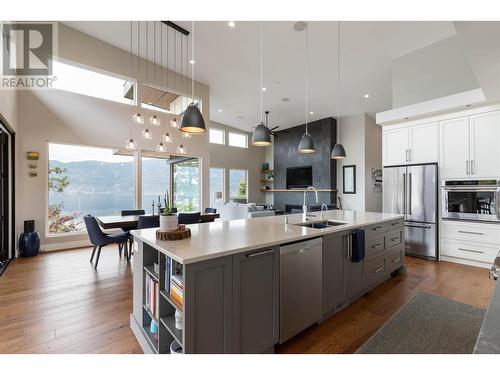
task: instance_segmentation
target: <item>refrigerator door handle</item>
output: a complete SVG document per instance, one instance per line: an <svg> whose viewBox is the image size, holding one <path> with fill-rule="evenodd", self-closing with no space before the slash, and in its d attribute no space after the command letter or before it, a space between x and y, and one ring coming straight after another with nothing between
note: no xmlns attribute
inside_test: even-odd
<svg viewBox="0 0 500 375"><path fill-rule="evenodd" d="M403 173L403 214L406 214L406 173Z"/></svg>
<svg viewBox="0 0 500 375"><path fill-rule="evenodd" d="M408 205L408 209L409 215L412 215L412 173L409 173L408 178L409 176L408 188L409 200Z"/></svg>
<svg viewBox="0 0 500 375"><path fill-rule="evenodd" d="M430 225L424 225L426 224L418 225L405 223L406 228L407 227L411 227L425 229L430 229L433 227Z"/></svg>

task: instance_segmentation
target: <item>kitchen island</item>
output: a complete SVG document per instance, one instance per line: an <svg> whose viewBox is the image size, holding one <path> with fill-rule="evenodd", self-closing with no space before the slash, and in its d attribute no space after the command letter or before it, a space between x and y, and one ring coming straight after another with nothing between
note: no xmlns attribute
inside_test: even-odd
<svg viewBox="0 0 500 375"><path fill-rule="evenodd" d="M193 237L178 241L158 241L155 236L156 228L132 231L134 238L133 289L133 309L130 321L132 329L145 353L169 353L173 341L185 353L256 353L273 352L275 346L280 340L280 326L287 317L283 316L284 288L287 281L279 280L285 274L279 259L287 245L313 242L321 247L314 274L320 281L311 292L320 297L316 323L334 314L376 286L390 278L392 274L404 268L404 219L402 215L334 210L306 216L301 214L215 222L189 226ZM352 232L357 229L365 229L365 257L362 261L352 262ZM298 262L296 266L297 278L309 275ZM304 259L303 264L307 264L307 246L296 253ZM298 283L302 293L307 292L307 283Z"/></svg>

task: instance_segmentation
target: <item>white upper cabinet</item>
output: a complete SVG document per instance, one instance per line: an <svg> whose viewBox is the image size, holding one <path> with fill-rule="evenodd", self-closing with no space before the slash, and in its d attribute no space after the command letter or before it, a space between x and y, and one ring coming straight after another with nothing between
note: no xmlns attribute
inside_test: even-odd
<svg viewBox="0 0 500 375"><path fill-rule="evenodd" d="M409 152L408 159L409 164L437 162L438 158L439 135L438 122L409 127Z"/></svg>
<svg viewBox="0 0 500 375"><path fill-rule="evenodd" d="M470 177L469 139L469 117L458 118L442 121L440 126L441 150L441 170L442 178L465 178Z"/></svg>
<svg viewBox="0 0 500 375"><path fill-rule="evenodd" d="M500 178L500 111L495 111L482 114L471 116L470 121L470 150L471 176L475 178Z"/></svg>
<svg viewBox="0 0 500 375"><path fill-rule="evenodd" d="M396 129L384 130L383 146L384 152L384 166L437 162L438 160L438 122Z"/></svg>
<svg viewBox="0 0 500 375"><path fill-rule="evenodd" d="M408 150L408 130L406 127L401 129L389 130L384 130L383 135L384 165L400 165L407 164Z"/></svg>

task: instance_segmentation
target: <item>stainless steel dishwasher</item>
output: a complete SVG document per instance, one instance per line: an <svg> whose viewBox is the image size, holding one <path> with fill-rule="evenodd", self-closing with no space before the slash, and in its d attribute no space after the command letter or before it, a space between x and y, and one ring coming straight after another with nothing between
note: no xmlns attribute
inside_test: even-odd
<svg viewBox="0 0 500 375"><path fill-rule="evenodd" d="M318 321L322 319L322 238L314 239L283 246L280 247L280 338L279 342L282 343Z"/></svg>

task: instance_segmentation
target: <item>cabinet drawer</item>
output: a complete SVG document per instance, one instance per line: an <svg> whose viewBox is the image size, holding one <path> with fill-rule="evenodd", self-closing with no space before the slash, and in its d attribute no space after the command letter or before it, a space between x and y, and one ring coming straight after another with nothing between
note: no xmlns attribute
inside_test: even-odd
<svg viewBox="0 0 500 375"><path fill-rule="evenodd" d="M456 241L450 240L443 240L442 245L441 254L445 256L476 261L485 262L491 265L493 262L500 249L498 245L483 244L475 242Z"/></svg>
<svg viewBox="0 0 500 375"><path fill-rule="evenodd" d="M402 243L403 237L403 228L398 229L392 230L387 232L386 237L386 247L389 248L396 246Z"/></svg>
<svg viewBox="0 0 500 375"><path fill-rule="evenodd" d="M381 281L385 278L386 274L386 265L385 258L381 258L377 260L365 263L365 273L364 278L365 282L365 286L369 286L377 283Z"/></svg>
<svg viewBox="0 0 500 375"><path fill-rule="evenodd" d="M500 225L496 224L465 223L449 221L443 221L441 237L450 240L458 240L494 244L500 244Z"/></svg>
<svg viewBox="0 0 500 375"><path fill-rule="evenodd" d="M364 228L366 236L367 237L369 237L377 235L386 231L386 224L384 223L380 223L372 225L371 225Z"/></svg>
<svg viewBox="0 0 500 375"><path fill-rule="evenodd" d="M366 239L365 244L365 256L366 258L370 258L379 255L384 254L385 248L385 234L378 234L380 235L370 237Z"/></svg>
<svg viewBox="0 0 500 375"><path fill-rule="evenodd" d="M404 219L399 219L399 220L388 222L386 225L387 230L391 230L399 228L403 228L405 223Z"/></svg>
<svg viewBox="0 0 500 375"><path fill-rule="evenodd" d="M386 257L387 273L391 273L404 265L404 245L402 244L388 251Z"/></svg>

